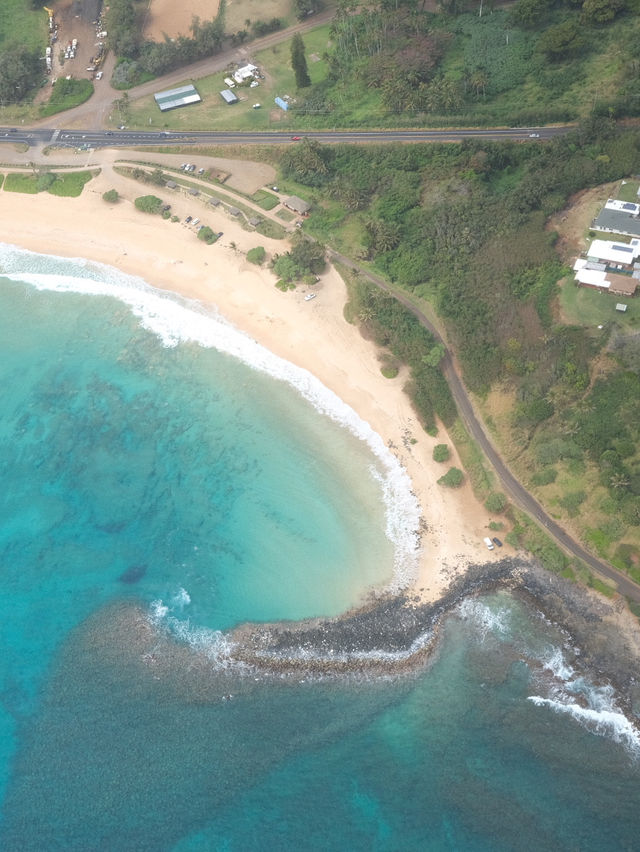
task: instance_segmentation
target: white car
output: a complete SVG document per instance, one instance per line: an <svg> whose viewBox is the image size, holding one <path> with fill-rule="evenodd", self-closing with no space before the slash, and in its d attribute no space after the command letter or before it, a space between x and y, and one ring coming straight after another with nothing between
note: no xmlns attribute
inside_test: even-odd
<svg viewBox="0 0 640 852"><path fill-rule="evenodd" d="M309 301L315 298L316 298L317 294L318 293L312 292L305 295L304 299L305 301Z"/></svg>

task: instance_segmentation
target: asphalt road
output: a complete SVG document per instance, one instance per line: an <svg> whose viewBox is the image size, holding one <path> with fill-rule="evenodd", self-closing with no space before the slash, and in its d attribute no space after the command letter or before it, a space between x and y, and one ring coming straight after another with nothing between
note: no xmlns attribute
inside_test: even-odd
<svg viewBox="0 0 640 852"><path fill-rule="evenodd" d="M581 560L593 570L614 582L619 593L640 603L640 587L623 573L589 553L549 516L535 499L520 483L512 473L489 439L473 408L471 401L458 372L451 352L432 322L405 296L389 286L383 279L359 266L352 260L328 248L331 258L357 271L381 289L390 293L418 318L420 322L446 350L441 365L461 417L467 429L493 467L506 493L515 504L537 521L566 553Z"/></svg>
<svg viewBox="0 0 640 852"><path fill-rule="evenodd" d="M330 131L289 131L285 133L273 131L253 132L199 131L181 132L159 131L98 131L50 128L46 127L28 128L0 127L0 142L25 143L30 146L54 145L67 148L136 147L147 145L219 145L292 144L304 137L327 143L343 142L351 144L433 142L457 142L471 138L496 141L508 139L518 141L541 141L569 132L570 126L532 128L466 129L428 130Z"/></svg>

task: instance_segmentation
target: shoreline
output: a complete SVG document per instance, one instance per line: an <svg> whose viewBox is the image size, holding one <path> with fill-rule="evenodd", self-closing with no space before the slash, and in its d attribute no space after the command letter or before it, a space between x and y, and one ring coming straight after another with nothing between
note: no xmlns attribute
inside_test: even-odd
<svg viewBox="0 0 640 852"><path fill-rule="evenodd" d="M115 185L119 192L132 198L143 191L137 184L106 169L75 199L0 192L0 212L4 212L2 241L35 252L97 261L143 279L151 287L212 307L232 325L276 355L309 372L350 407L377 433L406 471L422 512L421 547L417 577L412 591L426 601L438 600L453 578L472 563L497 561L497 554L488 552L482 542L490 517L472 493L468 482L455 491L443 488L435 482L448 468L433 461L431 454L436 443L448 443L452 451L449 465L459 465L455 450L443 429L435 439L423 431L402 388L407 378L403 370L395 380L385 379L380 372L375 346L344 320L343 310L347 297L345 283L330 265L317 286L317 299L304 301L305 286L284 294L276 288L272 271L246 262L246 250L263 244L269 256L287 250L287 244L244 230L224 213L202 209L184 197L172 198L172 209L182 220L176 224L138 212L126 197L113 206L102 201L102 193ZM210 226L225 234L213 247L203 243L182 222L188 211L202 215ZM499 556L512 555L507 546Z"/></svg>

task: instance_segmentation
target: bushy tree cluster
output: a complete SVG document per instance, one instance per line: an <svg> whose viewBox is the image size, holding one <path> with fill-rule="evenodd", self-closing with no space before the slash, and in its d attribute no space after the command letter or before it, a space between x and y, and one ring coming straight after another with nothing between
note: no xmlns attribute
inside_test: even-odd
<svg viewBox="0 0 640 852"><path fill-rule="evenodd" d="M42 64L37 52L26 49L23 45L15 44L3 44L0 53L0 105L4 105L17 102L29 94L41 77Z"/></svg>

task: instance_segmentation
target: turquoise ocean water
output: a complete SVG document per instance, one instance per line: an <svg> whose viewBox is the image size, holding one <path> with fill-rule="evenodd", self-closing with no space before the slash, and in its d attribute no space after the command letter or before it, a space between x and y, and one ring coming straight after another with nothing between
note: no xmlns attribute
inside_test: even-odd
<svg viewBox="0 0 640 852"><path fill-rule="evenodd" d="M397 679L273 680L229 669L224 660L225 630L243 622L334 616L362 600L372 586L400 585L412 575L418 515L407 479L365 424L309 376L278 360L210 314L156 292L108 267L35 255L0 246L0 468L2 472L0 638L0 850L194 850L635 849L640 825L640 742L609 689L588 683L566 663L566 636L506 593L466 602L448 619L435 661L419 675ZM135 606L176 651L159 644L162 669L154 675L154 654L141 661L135 625L128 615ZM206 677L189 659L206 657Z"/></svg>

